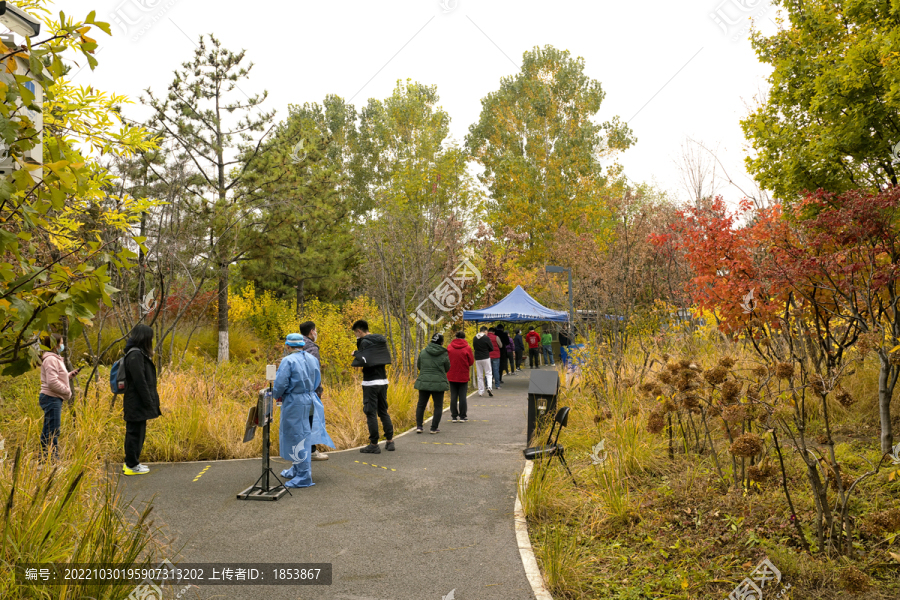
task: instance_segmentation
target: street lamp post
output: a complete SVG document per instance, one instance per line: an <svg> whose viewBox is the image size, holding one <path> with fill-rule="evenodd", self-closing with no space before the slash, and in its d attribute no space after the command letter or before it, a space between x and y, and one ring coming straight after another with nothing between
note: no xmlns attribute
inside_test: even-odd
<svg viewBox="0 0 900 600"><path fill-rule="evenodd" d="M3 0L0 4L0 24L2 24L12 31L24 37L33 37L39 35L41 23L17 7Z"/></svg>
<svg viewBox="0 0 900 600"><path fill-rule="evenodd" d="M569 306L570 322L572 329L573 338L575 333L575 315L573 306L572 283L572 273L571 268L567 267L554 266L548 265L545 272L552 273L568 272L568 288Z"/></svg>

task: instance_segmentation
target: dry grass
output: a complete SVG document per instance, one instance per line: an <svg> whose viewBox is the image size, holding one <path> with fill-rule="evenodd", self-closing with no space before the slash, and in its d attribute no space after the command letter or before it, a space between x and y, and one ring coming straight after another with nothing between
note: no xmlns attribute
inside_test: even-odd
<svg viewBox="0 0 900 600"><path fill-rule="evenodd" d="M711 454L684 453L679 434L675 434L675 459L669 459L666 433L647 433L648 416L664 399L639 396L634 367L644 361L633 356L623 379L633 380L617 388L600 386L602 362L593 360L578 378L565 384L559 405L572 407L568 427L559 438L580 487L574 488L566 473L554 463L543 482L539 482L540 471L520 490L536 555L556 599L611 598L723 598L767 555L792 586L788 596L797 600L809 598L840 599L851 597L882 600L899 597L898 565L888 552L897 553L900 531L895 531L888 512L895 507L900 485L883 474L865 481L854 495L850 512L858 517L858 556L848 559L801 552L777 475L770 477L746 493L721 484ZM834 401L828 405L838 444L834 448L842 468L858 476L880 455L877 437L877 366L871 362L854 364L855 371L841 384L858 401L847 408ZM717 341L697 339L679 345L673 335L669 352L675 359L690 358L709 368L723 355L736 358L735 370L757 367L753 354ZM809 536L816 505L807 490L804 467L794 456L786 456L788 479L798 515ZM730 468L723 432L717 425L713 430L723 468ZM604 439L607 458L601 465L592 464L590 449ZM810 402L810 438L822 427L819 407ZM867 590L861 592L860 573L865 574Z"/></svg>
<svg viewBox="0 0 900 600"><path fill-rule="evenodd" d="M7 599L42 598L95 598L116 599L125 598L134 586L116 586L84 581L60 586L34 586L16 583L12 565L60 562L94 565L115 563L132 565L137 568L155 566L165 554L166 540L153 524L149 506L132 506L119 492L115 481L106 476L106 466L96 460L99 448L89 434L73 437L68 459L53 467L37 468L38 457L35 453L15 451L0 464L0 493L4 506L0 520L0 597Z"/></svg>
<svg viewBox="0 0 900 600"><path fill-rule="evenodd" d="M256 457L260 452L259 438L245 445L242 441L247 412L256 401L257 391L265 386L262 364L231 364L220 366L195 360L184 368L162 372L158 385L163 416L150 422L142 458L146 462L168 462ZM123 460L124 422L121 418L121 397L111 406L112 396L105 387L108 370L101 371L101 388L95 385L87 399L80 395L64 412L60 446L65 457L71 448L78 448L84 435L93 438L101 458L116 462ZM43 415L37 401L39 382L38 372L0 383L0 434L6 441L7 448L23 447L28 451L37 452ZM364 444L367 436L359 382L354 380L340 386L327 387L324 395L328 430L339 450ZM389 409L397 431L403 431L414 424L416 395L412 381L392 374L389 391ZM277 449L279 412L272 427L272 445Z"/></svg>

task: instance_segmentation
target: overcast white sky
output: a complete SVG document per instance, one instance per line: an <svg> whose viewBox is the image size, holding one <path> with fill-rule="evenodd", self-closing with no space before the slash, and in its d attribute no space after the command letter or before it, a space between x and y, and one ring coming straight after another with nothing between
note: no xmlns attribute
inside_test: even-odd
<svg viewBox="0 0 900 600"><path fill-rule="evenodd" d="M255 65L250 81L240 86L249 94L268 89L268 105L283 119L288 104L318 101L333 92L361 107L371 97L386 98L399 78L436 85L444 108L452 117L452 135L460 141L478 117L481 97L498 88L500 78L517 72L523 51L548 43L585 59L587 75L600 81L607 95L596 120L603 121L617 115L630 123L639 143L620 158L631 180L653 182L684 197L675 163L685 135L715 146L732 177L747 180L742 161L746 149L739 123L754 95L764 87L769 68L758 63L746 35L750 15L764 32L773 33L775 12L764 0L613 1L455 0L329 1L143 0L61 0L55 6L80 19L92 10L113 26L113 38L100 34L99 67L93 73L86 67L74 79L74 83L126 94L136 100L147 86L163 93L175 68L191 57L198 35L213 32L229 49L245 48ZM147 111L136 105L126 110L132 118L145 118ZM741 197L737 190L722 189L732 203Z"/></svg>

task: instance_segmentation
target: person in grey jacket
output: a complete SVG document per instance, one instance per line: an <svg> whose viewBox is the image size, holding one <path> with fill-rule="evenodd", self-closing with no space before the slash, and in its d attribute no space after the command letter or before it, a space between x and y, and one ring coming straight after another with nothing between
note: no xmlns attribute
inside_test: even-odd
<svg viewBox="0 0 900 600"><path fill-rule="evenodd" d="M319 349L316 343L317 333L315 323L311 321L306 321L300 325L299 329L305 343L302 350L313 356L319 361L320 373L324 372L321 360ZM328 460L328 455L318 449L314 443L311 447L311 460L316 461L323 461ZM321 402L323 395L323 386L321 382L315 392ZM313 423L314 411L310 411L310 415L309 419L311 428ZM324 374L321 379L324 381Z"/></svg>

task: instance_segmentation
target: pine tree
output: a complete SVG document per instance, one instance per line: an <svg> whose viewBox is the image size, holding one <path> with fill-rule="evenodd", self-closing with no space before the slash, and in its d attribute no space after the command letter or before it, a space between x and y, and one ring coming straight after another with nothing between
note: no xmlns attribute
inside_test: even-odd
<svg viewBox="0 0 900 600"><path fill-rule="evenodd" d="M198 211L206 223L208 252L218 273L218 362L227 362L229 357L228 318L228 295L230 266L244 256L246 250L241 243L245 238L241 232L251 226L248 219L257 213L241 184L249 163L259 156L262 140L253 139L267 129L274 116L274 112L256 112L268 94L246 96L237 83L248 78L253 65L242 66L246 51L235 53L223 48L219 40L210 34L208 48L205 36L201 37L193 58L176 71L165 99L156 98L150 90L145 102L156 111L152 123L164 133L176 140L201 175L203 184L192 189Z"/></svg>
<svg viewBox="0 0 900 600"><path fill-rule="evenodd" d="M306 104L300 107L291 105L289 118L277 127L272 139L248 171L248 184L261 209L260 226L247 231L249 253L241 268L243 277L254 282L258 288L296 297L298 315L302 312L306 298L313 296L326 300L335 300L344 295L351 281L351 273L357 263L358 249L351 234L351 198L346 192L349 177L344 167L341 137L329 129L326 113L319 104Z"/></svg>

